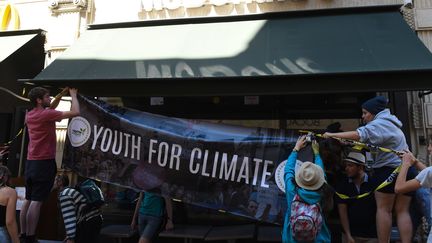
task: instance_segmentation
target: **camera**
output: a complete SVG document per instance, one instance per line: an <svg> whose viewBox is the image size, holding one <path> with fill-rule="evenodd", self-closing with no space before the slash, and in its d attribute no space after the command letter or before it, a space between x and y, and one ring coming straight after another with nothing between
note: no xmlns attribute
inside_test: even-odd
<svg viewBox="0 0 432 243"><path fill-rule="evenodd" d="M315 136L311 133L308 133L306 136L306 142L309 143L311 143L314 139L315 141Z"/></svg>

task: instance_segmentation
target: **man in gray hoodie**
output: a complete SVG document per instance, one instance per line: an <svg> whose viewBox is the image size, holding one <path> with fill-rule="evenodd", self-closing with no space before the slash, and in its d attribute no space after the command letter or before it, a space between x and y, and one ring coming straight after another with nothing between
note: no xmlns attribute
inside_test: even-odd
<svg viewBox="0 0 432 243"><path fill-rule="evenodd" d="M382 96L378 96L366 101L362 105L362 118L366 125L354 131L335 133L325 133L323 137L332 137L336 138L349 139L399 151L403 151L409 149L405 137L401 129L402 124L396 116L392 115L387 107L388 99ZM394 189L395 178L393 178L393 182L385 187L375 192L375 196L377 205L377 211L376 215L378 239L380 243L389 242L392 223L392 211L394 206L397 218L397 223L402 242L411 242L412 232L412 224L409 212L409 207L411 199L411 195L399 194L395 194ZM401 159L396 154L385 152L379 150L372 153L374 161L372 167L374 170L374 180L377 181L376 186L385 181L401 163ZM414 178L414 172L408 174L408 179Z"/></svg>

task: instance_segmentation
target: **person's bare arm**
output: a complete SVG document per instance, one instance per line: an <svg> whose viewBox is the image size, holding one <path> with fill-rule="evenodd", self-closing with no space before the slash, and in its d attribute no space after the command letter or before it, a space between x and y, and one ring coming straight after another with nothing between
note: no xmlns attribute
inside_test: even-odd
<svg viewBox="0 0 432 243"><path fill-rule="evenodd" d="M69 111L63 112L62 117L62 119L65 119L74 117L79 115L80 114L80 110L79 103L77 99L77 89L73 88L69 88L69 92L72 99L71 103L71 110Z"/></svg>
<svg viewBox="0 0 432 243"><path fill-rule="evenodd" d="M136 204L133 216L131 223L131 228L134 229L135 229L136 225L137 225L137 221L138 215L139 210L143 196L143 192L140 192Z"/></svg>
<svg viewBox="0 0 432 243"><path fill-rule="evenodd" d="M2 156L9 153L9 146L7 145L0 145L0 156Z"/></svg>
<svg viewBox="0 0 432 243"><path fill-rule="evenodd" d="M69 92L69 88L67 87L63 89L60 93L55 96L50 105L50 109L56 109L58 106L60 102L61 98Z"/></svg>
<svg viewBox="0 0 432 243"><path fill-rule="evenodd" d="M172 219L173 215L172 208L172 202L170 198L164 197L165 203L165 207L167 215L167 223L165 227L165 230L169 230L174 228L173 222Z"/></svg>
<svg viewBox="0 0 432 243"><path fill-rule="evenodd" d="M7 191L9 196L6 208L6 227L13 243L18 243L20 242L18 234L18 229L16 219L16 210L17 194L15 190L11 188Z"/></svg>
<svg viewBox="0 0 432 243"><path fill-rule="evenodd" d="M334 138L349 139L353 140L358 141L360 140L360 136L358 132L356 131L346 131L348 132L331 133L327 132L323 134L323 137L328 138Z"/></svg>
<svg viewBox="0 0 432 243"><path fill-rule="evenodd" d="M414 164L421 164L410 152L406 152L402 157L402 166L397 178L395 185L395 192L398 193L405 193L407 192L414 191L420 188L421 186L420 182L416 179L412 179L407 181L406 179L409 167L413 165ZM418 165L419 167L424 169L426 167L424 166Z"/></svg>
<svg viewBox="0 0 432 243"><path fill-rule="evenodd" d="M347 205L345 204L338 204L338 210L341 223L343 229L345 233L347 243L354 243L354 239L352 237L350 229L348 216L347 209Z"/></svg>

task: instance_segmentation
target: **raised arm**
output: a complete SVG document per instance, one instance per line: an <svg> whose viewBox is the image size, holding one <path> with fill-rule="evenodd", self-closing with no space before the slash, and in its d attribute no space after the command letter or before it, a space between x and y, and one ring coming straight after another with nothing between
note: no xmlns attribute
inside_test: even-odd
<svg viewBox="0 0 432 243"><path fill-rule="evenodd" d="M315 158L314 162L315 162L316 165L320 166L323 170L324 171L325 171L324 164L320 156L319 151L319 145L317 141L315 140L313 140L312 143L312 148Z"/></svg>
<svg viewBox="0 0 432 243"><path fill-rule="evenodd" d="M360 136L358 132L356 131L348 131L346 132L333 133L327 132L323 134L323 137L328 138L336 138L349 139L353 140L358 141L360 140Z"/></svg>
<svg viewBox="0 0 432 243"><path fill-rule="evenodd" d="M60 93L55 96L50 105L50 109L55 109L57 108L62 97L68 93L69 92L69 88L67 87L63 89Z"/></svg>
<svg viewBox="0 0 432 243"><path fill-rule="evenodd" d="M284 173L284 178L285 182L290 182L293 177L294 179L295 172L295 168L297 157L297 155L298 151L299 151L306 146L306 136L300 136L297 141L295 146L293 150L288 158L287 162L285 166Z"/></svg>
<svg viewBox="0 0 432 243"><path fill-rule="evenodd" d="M72 99L71 103L71 110L69 111L63 112L62 117L62 119L65 119L74 117L79 115L80 114L80 110L79 103L77 99L77 89L73 88L69 88L69 92Z"/></svg>
<svg viewBox="0 0 432 243"><path fill-rule="evenodd" d="M426 167L413 156L411 152L406 152L402 157L402 162L403 160L402 166L397 178L395 185L395 192L398 193L404 193L412 191L414 191L420 188L421 186L420 182L416 179L412 179L407 181L406 179L409 167L413 165L415 165L418 169L422 170Z"/></svg>

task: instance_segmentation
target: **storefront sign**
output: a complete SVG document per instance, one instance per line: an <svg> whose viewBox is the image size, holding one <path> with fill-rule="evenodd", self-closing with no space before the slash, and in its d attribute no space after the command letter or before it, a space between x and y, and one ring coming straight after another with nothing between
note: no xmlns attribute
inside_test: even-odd
<svg viewBox="0 0 432 243"><path fill-rule="evenodd" d="M212 65L204 65L198 62L190 63L183 61L172 63L166 63L159 65L142 61L135 61L136 71L137 78L167 78L178 77L176 78L185 77L210 77L233 76L250 76L273 75L299 74L310 73L319 73L323 71L316 67L318 66L315 61L302 57L295 60L291 60L287 58L281 58L273 63L264 63L263 67L256 67L252 65L248 65L242 66L240 70L236 70L229 66L220 64Z"/></svg>
<svg viewBox="0 0 432 243"><path fill-rule="evenodd" d="M254 3L261 3L277 1L286 1L284 0L142 0L142 4L145 11L160 10L166 9L173 10L183 7L189 9L202 7L206 5L221 6L228 4L238 4L247 3L245 4Z"/></svg>
<svg viewBox="0 0 432 243"><path fill-rule="evenodd" d="M225 211L247 217L255 218L270 222L281 223L286 206L284 190L280 184L283 177L283 166L279 166L289 155L297 139L297 131L242 127L208 123L196 120L188 120L155 115L121 107L112 106L101 101L79 97L81 116L72 119L69 124L63 162L67 166L83 176L93 178L124 187L155 192L196 205ZM311 160L312 154L308 150L299 158ZM248 203L255 203L257 211L248 210Z"/></svg>
<svg viewBox="0 0 432 243"><path fill-rule="evenodd" d="M19 14L17 10L13 5L9 4L5 5L7 6L2 7L0 12L1 22L0 29L2 30L6 30L10 29L17 30L20 28L20 23Z"/></svg>

